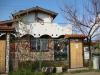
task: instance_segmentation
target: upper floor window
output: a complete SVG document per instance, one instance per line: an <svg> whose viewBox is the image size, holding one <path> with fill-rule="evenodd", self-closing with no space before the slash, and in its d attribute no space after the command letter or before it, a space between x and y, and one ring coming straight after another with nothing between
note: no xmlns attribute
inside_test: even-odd
<svg viewBox="0 0 100 75"><path fill-rule="evenodd" d="M44 24L44 20L38 17L36 18L37 22L41 23L43 25Z"/></svg>

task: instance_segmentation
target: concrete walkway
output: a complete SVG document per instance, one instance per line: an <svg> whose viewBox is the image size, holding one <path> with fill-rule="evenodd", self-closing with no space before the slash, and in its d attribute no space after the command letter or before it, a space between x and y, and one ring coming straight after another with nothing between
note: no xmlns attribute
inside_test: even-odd
<svg viewBox="0 0 100 75"><path fill-rule="evenodd" d="M79 73L67 73L63 75L100 75L100 72L83 72Z"/></svg>

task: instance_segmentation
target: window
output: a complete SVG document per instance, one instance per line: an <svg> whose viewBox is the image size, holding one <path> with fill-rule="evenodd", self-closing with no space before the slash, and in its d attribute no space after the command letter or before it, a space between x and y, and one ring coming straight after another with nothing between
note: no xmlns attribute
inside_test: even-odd
<svg viewBox="0 0 100 75"><path fill-rule="evenodd" d="M37 22L41 23L43 25L44 24L44 20L38 17L36 18Z"/></svg>
<svg viewBox="0 0 100 75"><path fill-rule="evenodd" d="M48 50L48 39L41 39L41 50Z"/></svg>
<svg viewBox="0 0 100 75"><path fill-rule="evenodd" d="M41 45L41 40L40 39L36 39L36 50L40 51Z"/></svg>
<svg viewBox="0 0 100 75"><path fill-rule="evenodd" d="M54 56L55 60L66 60L67 59L67 55L68 51L67 53L68 49L68 44L66 44L66 40L60 39L55 39L54 42Z"/></svg>
<svg viewBox="0 0 100 75"><path fill-rule="evenodd" d="M32 50L36 50L36 39L32 39L31 42L31 46Z"/></svg>
<svg viewBox="0 0 100 75"><path fill-rule="evenodd" d="M40 40L35 38L31 39L31 47L32 51L39 51L40 49Z"/></svg>
<svg viewBox="0 0 100 75"><path fill-rule="evenodd" d="M48 49L48 39L37 39L35 38L31 40L31 43L32 51L47 51Z"/></svg>

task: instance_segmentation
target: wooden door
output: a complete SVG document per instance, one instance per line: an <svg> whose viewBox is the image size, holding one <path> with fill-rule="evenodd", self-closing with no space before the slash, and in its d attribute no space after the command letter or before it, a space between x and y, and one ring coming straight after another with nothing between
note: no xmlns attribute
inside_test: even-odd
<svg viewBox="0 0 100 75"><path fill-rule="evenodd" d="M5 56L5 50L6 42L4 40L0 40L0 73L4 73L5 71L5 65L6 67L5 62L6 64L5 59L6 61Z"/></svg>
<svg viewBox="0 0 100 75"><path fill-rule="evenodd" d="M82 42L70 42L70 68L78 68L83 67L83 51Z"/></svg>

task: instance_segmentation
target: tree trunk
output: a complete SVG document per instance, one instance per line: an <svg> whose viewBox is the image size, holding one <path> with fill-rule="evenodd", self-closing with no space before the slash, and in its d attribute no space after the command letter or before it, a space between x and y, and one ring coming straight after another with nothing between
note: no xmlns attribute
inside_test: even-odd
<svg viewBox="0 0 100 75"><path fill-rule="evenodd" d="M90 54L89 58L91 59L91 37L89 37L89 56Z"/></svg>
<svg viewBox="0 0 100 75"><path fill-rule="evenodd" d="M91 56L92 58L91 51L91 37L92 36L88 37L87 42L88 40L88 44L89 52L89 67L91 67L92 63Z"/></svg>

